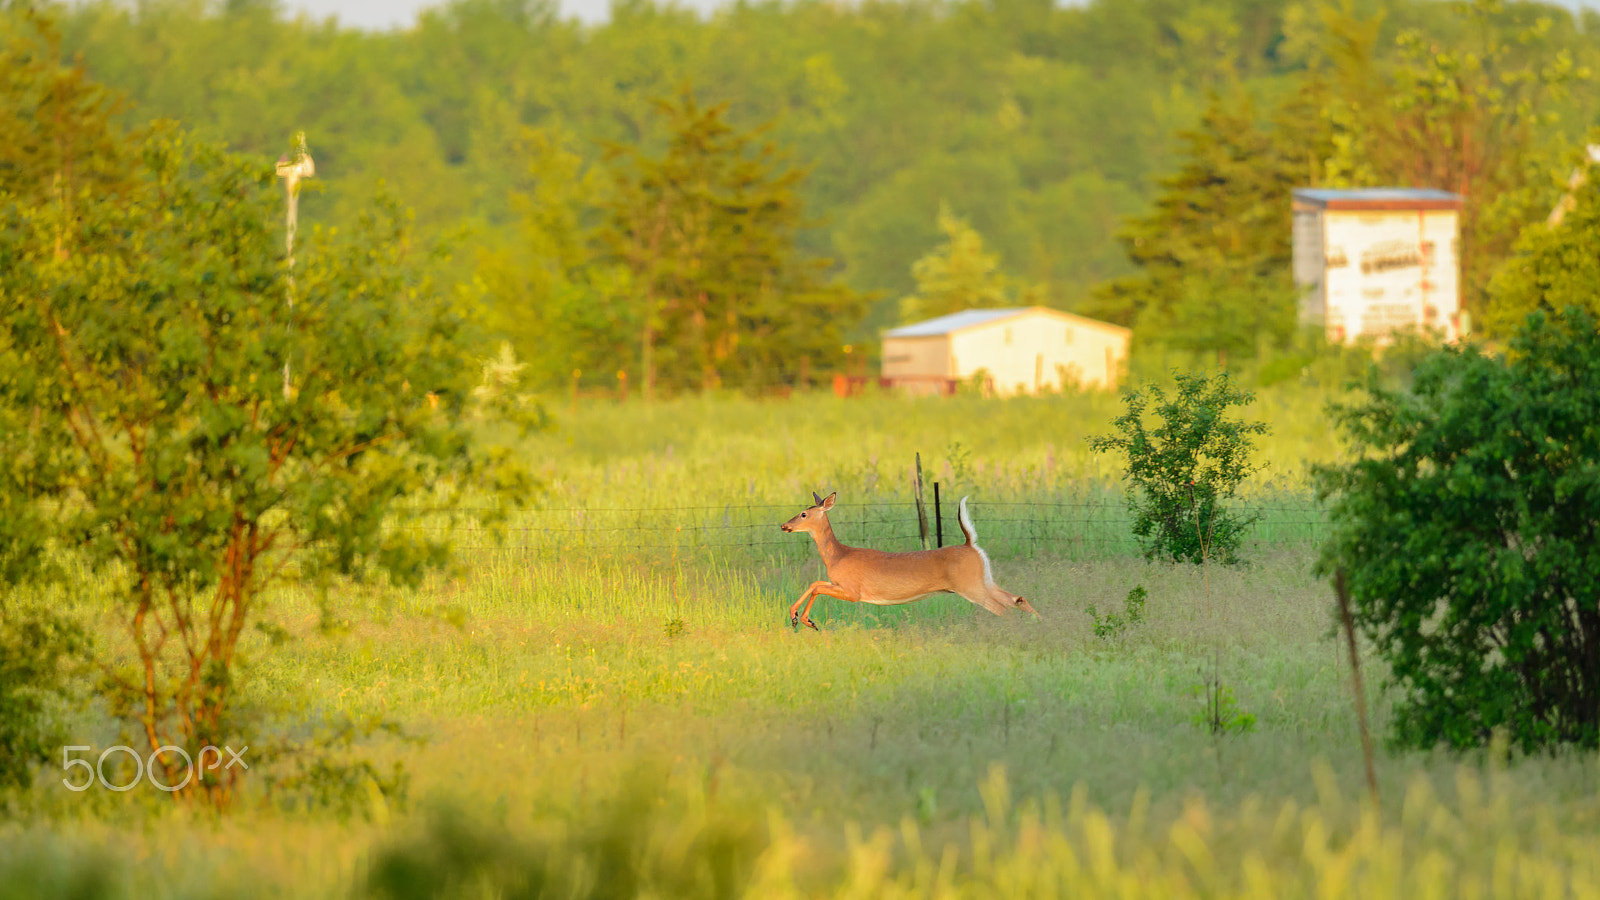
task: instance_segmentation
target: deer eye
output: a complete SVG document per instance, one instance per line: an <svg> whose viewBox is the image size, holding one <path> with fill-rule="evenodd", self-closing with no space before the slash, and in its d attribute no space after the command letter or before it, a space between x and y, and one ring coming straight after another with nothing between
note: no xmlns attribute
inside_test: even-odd
<svg viewBox="0 0 1600 900"><path fill-rule="evenodd" d="M807 514L806 512L802 512L801 515L802 518L804 518L808 515Z"/></svg>

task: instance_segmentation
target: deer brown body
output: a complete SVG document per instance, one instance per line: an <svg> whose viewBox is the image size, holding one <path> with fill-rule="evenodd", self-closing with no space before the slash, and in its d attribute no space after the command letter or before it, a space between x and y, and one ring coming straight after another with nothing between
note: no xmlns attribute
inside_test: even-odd
<svg viewBox="0 0 1600 900"><path fill-rule="evenodd" d="M999 616L1015 608L1039 615L1026 600L995 585L987 554L980 548L963 497L958 518L967 543L927 551L893 552L846 546L835 536L827 515L837 496L836 492L823 499L813 494L816 503L781 526L784 532L804 532L812 535L828 574L828 580L814 582L791 608L791 624L817 627L808 614L820 594L852 602L888 605L909 603L937 593L955 593Z"/></svg>

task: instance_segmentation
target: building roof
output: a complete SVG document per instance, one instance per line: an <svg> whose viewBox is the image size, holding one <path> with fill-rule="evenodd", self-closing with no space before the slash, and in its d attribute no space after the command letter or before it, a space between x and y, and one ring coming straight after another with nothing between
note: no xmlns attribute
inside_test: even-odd
<svg viewBox="0 0 1600 900"><path fill-rule="evenodd" d="M970 309L892 329L884 333L885 338L908 338L941 336L1029 313L1043 313L1057 318L1074 320L1083 324L1107 330L1124 332L1128 329L1108 323L1040 306L993 309Z"/></svg>
<svg viewBox="0 0 1600 900"><path fill-rule="evenodd" d="M1017 315L1026 311L1030 308L1005 308L1001 309L969 309L893 329L885 333L885 337L918 337L942 335Z"/></svg>
<svg viewBox="0 0 1600 900"><path fill-rule="evenodd" d="M1459 209L1463 199L1460 195L1439 189L1408 188L1318 189L1301 188L1291 191L1296 206L1303 205L1313 208L1342 209L1409 210L1416 209Z"/></svg>

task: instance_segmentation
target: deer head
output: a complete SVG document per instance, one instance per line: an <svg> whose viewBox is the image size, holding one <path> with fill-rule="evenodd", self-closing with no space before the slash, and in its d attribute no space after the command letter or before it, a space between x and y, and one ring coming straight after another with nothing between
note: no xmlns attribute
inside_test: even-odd
<svg viewBox="0 0 1600 900"><path fill-rule="evenodd" d="M806 509L780 526L783 532L814 532L827 524L827 513L834 505L838 492L833 492L825 499L813 492L815 505Z"/></svg>

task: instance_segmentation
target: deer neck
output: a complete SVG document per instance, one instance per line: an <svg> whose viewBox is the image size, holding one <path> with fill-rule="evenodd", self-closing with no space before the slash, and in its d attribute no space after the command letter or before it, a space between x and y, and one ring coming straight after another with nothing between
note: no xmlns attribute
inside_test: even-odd
<svg viewBox="0 0 1600 900"><path fill-rule="evenodd" d="M811 532L817 546L819 555L826 566L830 567L844 555L848 548L839 541L832 530L831 524L825 518L822 526Z"/></svg>

